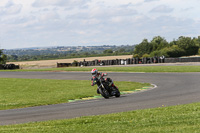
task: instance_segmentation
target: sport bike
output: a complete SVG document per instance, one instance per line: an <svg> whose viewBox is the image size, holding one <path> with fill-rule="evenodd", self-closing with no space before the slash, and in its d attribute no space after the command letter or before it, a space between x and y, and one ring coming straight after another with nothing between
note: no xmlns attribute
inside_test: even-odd
<svg viewBox="0 0 200 133"><path fill-rule="evenodd" d="M97 84L98 88L97 89L97 93L102 95L105 99L109 99L108 98L113 96L118 97L120 97L120 93L119 89L115 86L112 86L113 83L111 79L109 78L106 79L106 80L102 77L100 78L94 78L90 79L93 80L93 85Z"/></svg>

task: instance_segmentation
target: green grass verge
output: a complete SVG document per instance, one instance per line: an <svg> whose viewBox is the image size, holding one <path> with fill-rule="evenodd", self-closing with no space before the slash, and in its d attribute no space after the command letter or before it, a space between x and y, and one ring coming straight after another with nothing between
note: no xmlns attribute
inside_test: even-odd
<svg viewBox="0 0 200 133"><path fill-rule="evenodd" d="M64 120L58 120L42 122L14 125L0 126L0 132L7 133L5 132L12 133L36 133L40 132L61 133L67 132L65 133L172 133L170 132L177 133L200 133L200 103L195 103L193 104L183 105L167 107L162 107L151 109L140 110L128 112L119 113L104 115L84 117Z"/></svg>
<svg viewBox="0 0 200 133"><path fill-rule="evenodd" d="M98 95L96 91L97 86L91 86L91 81L87 80L63 80L41 79L24 79L4 78L0 78L0 110L19 108L35 106L44 105L63 103L68 102L68 100L73 99L77 99L92 96ZM145 86L149 86L151 84L146 83L128 82L122 82L116 81L115 84L119 87L120 91L127 90L133 90L141 88Z"/></svg>
<svg viewBox="0 0 200 133"><path fill-rule="evenodd" d="M131 67L132 66L123 67L125 66L121 66L117 67L98 67L99 72L100 71L115 72L200 72L200 66L137 66ZM11 70L14 71L91 71L92 68L90 67L69 67L65 68L57 68L41 69L34 69L28 70L24 69L20 70ZM3 71L2 69L1 71ZM95 69L95 66L94 67Z"/></svg>

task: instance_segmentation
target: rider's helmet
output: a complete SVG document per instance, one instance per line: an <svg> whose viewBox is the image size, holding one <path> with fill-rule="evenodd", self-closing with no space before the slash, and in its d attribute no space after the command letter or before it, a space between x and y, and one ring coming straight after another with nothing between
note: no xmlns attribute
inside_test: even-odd
<svg viewBox="0 0 200 133"><path fill-rule="evenodd" d="M98 74L98 70L95 68L91 70L92 76L96 76Z"/></svg>

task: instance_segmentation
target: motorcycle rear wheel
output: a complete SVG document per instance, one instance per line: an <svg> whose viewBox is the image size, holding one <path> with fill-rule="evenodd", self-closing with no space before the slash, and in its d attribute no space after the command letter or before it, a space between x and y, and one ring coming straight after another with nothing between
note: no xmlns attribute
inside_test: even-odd
<svg viewBox="0 0 200 133"><path fill-rule="evenodd" d="M115 90L115 95L113 96L117 97L120 97L120 92L118 88L114 87L113 90L114 92Z"/></svg>
<svg viewBox="0 0 200 133"><path fill-rule="evenodd" d="M116 90L115 98L116 97L120 97L120 93L119 90Z"/></svg>

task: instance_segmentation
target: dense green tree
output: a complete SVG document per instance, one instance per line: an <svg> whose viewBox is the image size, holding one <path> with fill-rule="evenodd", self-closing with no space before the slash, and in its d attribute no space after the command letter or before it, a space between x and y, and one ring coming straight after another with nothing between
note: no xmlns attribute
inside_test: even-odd
<svg viewBox="0 0 200 133"><path fill-rule="evenodd" d="M149 43L147 39L145 39L138 45L136 45L134 52L134 54L138 54L141 58L144 54L149 54L155 51L158 51L164 48L169 46L168 42L162 37L158 36L157 36L153 38L151 42L150 41ZM155 52L155 55L159 54L157 53L159 52Z"/></svg>
<svg viewBox="0 0 200 133"><path fill-rule="evenodd" d="M178 47L184 50L185 50L185 54L186 56L191 55L196 55L198 52L199 46L196 45L194 40L192 39L190 38L192 37L186 37L183 36L179 37L179 38L176 43L177 43Z"/></svg>
<svg viewBox="0 0 200 133"><path fill-rule="evenodd" d="M158 36L157 36L153 38L151 42L151 44L153 48L152 50L155 51L160 50L168 46L169 46L168 43L165 38Z"/></svg>
<svg viewBox="0 0 200 133"><path fill-rule="evenodd" d="M3 55L3 51L1 49L0 52L0 64L6 64L7 58L7 57L4 53Z"/></svg>
<svg viewBox="0 0 200 133"><path fill-rule="evenodd" d="M182 36L178 38L177 43L178 47L186 50L192 46L196 45L195 44L193 40L189 37L186 37Z"/></svg>
<svg viewBox="0 0 200 133"><path fill-rule="evenodd" d="M136 45L134 50L134 54L138 54L140 57L145 54L150 54L151 53L153 48L151 44L149 43L147 39L144 39L140 44Z"/></svg>
<svg viewBox="0 0 200 133"><path fill-rule="evenodd" d="M148 54L152 57L156 56L160 56L164 55L167 57L176 57L194 55L198 54L198 53L200 46L200 37L191 39L190 37L186 37L182 36L180 37L176 40L174 40L168 43L165 39L159 36L157 36L153 38L151 42L147 42L149 41L146 39L145 39L139 44L135 47L134 54L138 54L141 57L146 54Z"/></svg>
<svg viewBox="0 0 200 133"><path fill-rule="evenodd" d="M199 47L198 53L200 56L200 49Z"/></svg>
<svg viewBox="0 0 200 133"><path fill-rule="evenodd" d="M2 54L3 54L2 50L0 50L0 64L2 64L3 59L2 58Z"/></svg>
<svg viewBox="0 0 200 133"><path fill-rule="evenodd" d="M199 38L193 38L193 40L196 46L199 46L200 49L200 36L197 37Z"/></svg>
<svg viewBox="0 0 200 133"><path fill-rule="evenodd" d="M174 41L169 42L169 47L174 46L172 45L177 45L177 44L176 40L172 40Z"/></svg>

